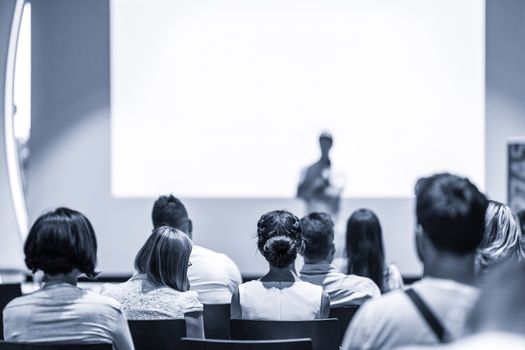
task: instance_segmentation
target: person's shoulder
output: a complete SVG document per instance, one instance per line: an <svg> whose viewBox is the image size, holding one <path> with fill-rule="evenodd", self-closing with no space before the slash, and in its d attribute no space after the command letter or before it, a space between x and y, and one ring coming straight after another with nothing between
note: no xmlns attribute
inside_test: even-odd
<svg viewBox="0 0 525 350"><path fill-rule="evenodd" d="M20 296L13 299L4 307L4 311L7 310L18 307L29 306L33 305L35 302L35 297L39 290L32 292L25 295Z"/></svg>
<svg viewBox="0 0 525 350"><path fill-rule="evenodd" d="M371 278L355 275L347 275L345 280L349 287L353 288L353 289L369 293L372 297L376 297L381 295L381 291L375 282Z"/></svg>
<svg viewBox="0 0 525 350"><path fill-rule="evenodd" d="M234 268L238 270L237 264L227 255L223 253L212 250L211 249L196 245L194 245L193 249L196 255L199 255L199 257L204 257L213 261L213 263L228 267L229 268Z"/></svg>
<svg viewBox="0 0 525 350"><path fill-rule="evenodd" d="M118 294L123 288L122 283L117 284L115 283L106 283L102 285L100 292L101 295L112 296L110 295Z"/></svg>
<svg viewBox="0 0 525 350"><path fill-rule="evenodd" d="M319 285L306 281L297 281L295 284L297 287L303 290L307 293L316 294L322 294L324 290L323 291L323 286Z"/></svg>
<svg viewBox="0 0 525 350"><path fill-rule="evenodd" d="M404 292L400 290L396 290L389 293L385 294L378 298L371 299L363 304L360 308L358 312L367 316L367 318L402 318L406 310L410 306Z"/></svg>
<svg viewBox="0 0 525 350"><path fill-rule="evenodd" d="M121 304L116 300L110 296L106 295L99 294L89 290L83 290L82 302L100 306L101 307L111 308L120 311L121 309Z"/></svg>

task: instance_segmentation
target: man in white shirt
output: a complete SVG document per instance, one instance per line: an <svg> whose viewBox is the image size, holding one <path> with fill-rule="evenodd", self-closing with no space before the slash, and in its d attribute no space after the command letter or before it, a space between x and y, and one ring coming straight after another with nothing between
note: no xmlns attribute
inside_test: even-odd
<svg viewBox="0 0 525 350"><path fill-rule="evenodd" d="M305 281L319 285L329 294L331 307L339 307L351 305L359 305L370 298L377 297L381 295L379 288L371 279L354 275L347 275L339 271L332 263L335 251L334 238L334 225L330 216L325 213L312 213L301 219L301 225L303 244L302 254L305 262L300 272L301 278Z"/></svg>
<svg viewBox="0 0 525 350"><path fill-rule="evenodd" d="M200 302L204 304L230 304L232 295L242 282L241 274L238 267L228 256L194 244L190 259L191 266L188 269L188 276L192 291L198 292ZM152 216L153 226L156 228L163 225L174 227L184 232L192 239L193 224L188 215L187 210L181 201L172 195L160 197L155 201L152 212Z"/></svg>
<svg viewBox="0 0 525 350"><path fill-rule="evenodd" d="M431 345L456 339L463 334L465 320L479 294L475 284L474 264L475 252L483 237L484 227L484 218L488 202L484 195L467 179L448 174L438 174L433 176L419 180L416 186L416 214L417 218L416 243L418 254L424 266L423 279L411 286L412 292L394 291L379 299L370 301L361 307L348 328L342 345L343 349L387 349L410 345Z"/></svg>
<svg viewBox="0 0 525 350"><path fill-rule="evenodd" d="M408 347L402 349L421 350L425 349L446 350L484 350L501 349L512 350L525 349L525 300L523 296L525 289L525 263L514 260L509 260L493 269L482 283L482 291L469 317L468 327L470 335L456 342L440 347L420 346Z"/></svg>

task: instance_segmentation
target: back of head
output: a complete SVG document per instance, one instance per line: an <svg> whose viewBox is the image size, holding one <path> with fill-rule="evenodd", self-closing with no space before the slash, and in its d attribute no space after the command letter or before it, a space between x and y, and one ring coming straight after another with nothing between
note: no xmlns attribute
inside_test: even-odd
<svg viewBox="0 0 525 350"><path fill-rule="evenodd" d="M24 246L25 260L27 267L34 272L40 270L49 275L67 274L76 269L90 277L96 276L95 268L96 264L97 243L93 228L89 220L81 212L62 207L41 215L32 226L29 233Z"/></svg>
<svg viewBox="0 0 525 350"><path fill-rule="evenodd" d="M473 309L469 318L469 327L471 332L476 333L486 331L499 331L515 333L522 335L525 329L525 299L522 297L525 290L525 261L518 262L514 259L509 259L498 262L488 273L485 277L481 293Z"/></svg>
<svg viewBox="0 0 525 350"><path fill-rule="evenodd" d="M490 201L487 209L485 218L486 222L484 238L478 250L476 262L480 271L484 270L498 261L502 259L513 258L520 260L525 258L525 253L522 246L521 234L521 230L510 208L504 204L494 201Z"/></svg>
<svg viewBox="0 0 525 350"><path fill-rule="evenodd" d="M191 222L189 219L187 211L185 207L181 201L172 195L167 196L160 196L155 202L152 211L152 221L155 229L162 226L170 226L178 229L188 234L191 234Z"/></svg>
<svg viewBox="0 0 525 350"><path fill-rule="evenodd" d="M383 273L385 265L384 248L383 243L381 226L378 218L372 210L362 208L355 211L350 217L347 222L346 235L346 253L348 261L347 273L371 278L378 286L383 291Z"/></svg>
<svg viewBox="0 0 525 350"><path fill-rule="evenodd" d="M423 234L428 238L434 247L439 251L459 256L474 253L481 242L483 238L486 211L488 203L486 198L468 179L444 173L421 179L416 183L416 210L417 222L423 230Z"/></svg>
<svg viewBox="0 0 525 350"><path fill-rule="evenodd" d="M155 229L139 251L135 259L135 268L139 273L146 274L149 281L153 284L159 286L166 286L182 292L189 290L190 287L187 274L189 259L192 249L192 243L185 233L179 230L169 226L162 226Z"/></svg>
<svg viewBox="0 0 525 350"><path fill-rule="evenodd" d="M283 210L279 210L269 212L263 215L258 222L257 227L257 245L260 252L272 266L281 268L288 266L294 262L300 247L301 233L301 228L299 219L295 215Z"/></svg>
<svg viewBox="0 0 525 350"><path fill-rule="evenodd" d="M330 252L333 246L334 234L334 224L329 214L315 212L306 216L301 219L302 249L302 253L305 258L313 261L326 259Z"/></svg>

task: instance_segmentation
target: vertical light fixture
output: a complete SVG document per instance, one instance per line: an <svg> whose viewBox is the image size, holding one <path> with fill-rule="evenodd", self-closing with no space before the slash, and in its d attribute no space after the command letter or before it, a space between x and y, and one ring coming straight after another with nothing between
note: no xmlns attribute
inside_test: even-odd
<svg viewBox="0 0 525 350"><path fill-rule="evenodd" d="M10 30L7 55L4 106L4 120L5 146L10 190L11 198L15 212L17 223L22 240L25 240L28 230L28 212L22 177L22 172L18 144L15 134L15 126L14 122L15 114L14 93L16 60L17 56L18 42L24 9L25 0L17 0L15 6L13 18Z"/></svg>

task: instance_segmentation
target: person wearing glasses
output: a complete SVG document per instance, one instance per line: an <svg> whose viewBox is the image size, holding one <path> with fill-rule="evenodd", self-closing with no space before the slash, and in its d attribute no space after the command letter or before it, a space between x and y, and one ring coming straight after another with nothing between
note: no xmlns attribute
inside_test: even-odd
<svg viewBox="0 0 525 350"><path fill-rule="evenodd" d="M187 272L190 265L189 259L192 249L192 243L185 233L169 226L162 226L155 229L139 251L135 259L136 274L124 283L113 285L107 284L102 287L101 294L112 297L119 302L126 317L130 320L186 319L187 337L198 338L204 338L204 332L202 314L203 306L199 301L197 293L191 290Z"/></svg>

